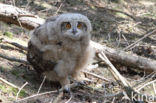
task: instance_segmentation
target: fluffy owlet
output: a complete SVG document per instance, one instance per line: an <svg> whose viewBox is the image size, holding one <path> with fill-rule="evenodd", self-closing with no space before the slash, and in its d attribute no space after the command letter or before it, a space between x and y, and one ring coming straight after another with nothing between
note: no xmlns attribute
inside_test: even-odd
<svg viewBox="0 0 156 103"><path fill-rule="evenodd" d="M49 80L54 81L59 81L63 88L68 88L68 84L70 84L70 82L69 77L73 77L77 76L78 72L82 69L86 67L90 59L93 58L93 54L94 54L93 50L90 46L90 43L89 45L91 35L90 33L92 29L91 24L88 18L85 16L81 14L75 13L70 13L66 14L63 14L53 17L48 18L44 24L34 29L32 33L31 38L28 45L28 51L27 58L30 63L38 73L45 75Z"/></svg>

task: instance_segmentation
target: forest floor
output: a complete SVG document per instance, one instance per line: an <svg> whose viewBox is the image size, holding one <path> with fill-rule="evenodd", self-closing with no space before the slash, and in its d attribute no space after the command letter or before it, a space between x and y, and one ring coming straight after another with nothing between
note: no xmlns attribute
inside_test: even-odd
<svg viewBox="0 0 156 103"><path fill-rule="evenodd" d="M16 0L15 3L17 7L24 9L39 16L39 17L44 18L54 15L55 13L78 12L83 14L87 16L91 21L93 28L92 36L92 40L99 42L97 43L105 44L110 47L122 50L129 45L137 40L141 38L146 34L156 29L156 0L118 0L121 2L111 2L111 0L64 0L63 2L60 0L45 0L35 0L28 2L30 0ZM0 58L0 103L11 103L16 100L16 96L18 92L17 88L21 88L27 81L29 83L23 88L18 97L18 100L37 93L43 79L43 78L37 75L33 68L28 65L10 61ZM110 98L104 98L105 95L114 94L123 90L117 83L108 70L106 65L102 62L95 60L94 63L99 65L99 67L95 69L90 70L90 72L94 73L110 80L110 82L106 82L100 79L87 74L83 75L91 81L87 82L85 86L80 86L72 89L72 95L64 95L60 102L63 103L67 101L71 98L70 103L121 103L132 103L126 98L120 98L116 97ZM116 67L125 78L138 90L143 87L140 91L140 93L145 93L151 95L156 95L156 84L154 83L144 87L145 84L155 79L156 75L154 72L149 74L143 71L139 71L135 68L131 68L120 65ZM29 39L29 31L21 28L14 25L10 25L0 22L0 41L3 37L4 40L13 41L25 46L26 46ZM135 47L126 52L135 53L141 56L144 56L151 59L156 60L156 33L139 42ZM9 44L0 42L0 55L1 54L17 58L26 60L26 51L17 48ZM51 100L58 97L58 93L53 93L42 96L35 97L20 103L50 103ZM56 88L52 88L49 81L45 81L40 92L44 92L54 90ZM11 0L10 1L2 0L1 4L2 3L9 4L13 4ZM4 82L1 78L15 85L15 87ZM139 47L145 48L147 49L139 49Z"/></svg>

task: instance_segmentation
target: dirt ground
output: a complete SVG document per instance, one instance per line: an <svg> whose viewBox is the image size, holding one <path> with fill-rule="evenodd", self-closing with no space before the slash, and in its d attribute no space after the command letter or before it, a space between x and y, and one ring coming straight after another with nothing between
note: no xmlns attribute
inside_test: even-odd
<svg viewBox="0 0 156 103"><path fill-rule="evenodd" d="M69 12L76 12L81 13L87 16L91 21L93 29L92 34L92 40L102 44L106 44L108 46L113 48L122 50L129 45L142 37L156 28L156 0L61 0L15 0L15 5L32 13L44 18L51 16L57 13L59 14ZM81 85L72 89L72 94L58 94L58 92L49 94L43 96L39 96L20 102L23 103L54 103L50 101L55 101L57 97L61 96L59 103L64 103L70 100L68 103L131 103L127 98L123 97L111 97L107 98L103 96L117 93L123 90L117 83L114 79L111 74L108 70L106 65L102 62L95 60L94 63L99 65L99 67L89 71L101 76L110 80L110 82L105 82L105 81L95 77L87 74L82 74L91 81L86 81L86 84L82 86ZM4 82L0 78L0 103L11 103L16 100L16 96L18 92L18 88L20 88L27 82L28 83L22 90L18 97L20 99L36 94L43 79L43 78L36 73L31 66L24 64L13 62L0 58L0 77L15 85L17 88L16 88ZM154 80L156 76L154 72L149 74L143 71L139 71L135 68L131 68L120 65L116 66L122 75L130 82L132 86L138 89L140 88L149 82ZM14 25L10 25L0 22L0 41L2 37L6 40L13 41L25 46L26 46L29 39L29 31L21 28ZM156 33L139 42L135 47L126 52L135 53L141 56L144 56L151 59L156 60ZM6 43L0 43L0 54L21 59L26 60L26 52ZM140 93L145 93L151 95L156 95L155 87L156 89L155 83L147 86L140 90ZM57 89L52 86L50 82L46 80L40 92L41 93ZM1 0L0 3L13 4L12 0ZM13 34L13 38L6 35L4 35L6 31ZM141 47L143 48L147 47L149 49L138 49ZM146 52L149 50L151 52Z"/></svg>

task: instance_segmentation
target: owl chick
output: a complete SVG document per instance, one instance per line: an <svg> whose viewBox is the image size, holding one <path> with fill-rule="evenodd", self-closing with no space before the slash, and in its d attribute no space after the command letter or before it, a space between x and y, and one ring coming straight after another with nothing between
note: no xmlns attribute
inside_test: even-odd
<svg viewBox="0 0 156 103"><path fill-rule="evenodd" d="M54 81L59 81L61 85L64 89L69 89L70 80L69 79L70 76L75 78L80 70L86 67L89 62L93 57L94 55L94 51L89 44L91 35L90 33L92 29L91 24L88 18L85 16L81 14L75 13L70 13L66 14L63 14L53 17L48 18L44 24L39 26L40 27L35 28L31 35L31 38L28 45L28 51L27 58L30 63L39 74L42 74L46 76L49 80Z"/></svg>

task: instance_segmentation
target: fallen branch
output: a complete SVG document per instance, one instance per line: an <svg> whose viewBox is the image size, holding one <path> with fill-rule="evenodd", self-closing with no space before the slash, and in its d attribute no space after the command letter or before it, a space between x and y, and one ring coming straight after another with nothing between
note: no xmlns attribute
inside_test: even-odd
<svg viewBox="0 0 156 103"><path fill-rule="evenodd" d="M41 96L53 93L57 93L59 91L56 90L54 91L50 91L38 94L32 95L28 97L21 99L16 101L15 103L23 103L23 101L25 101L29 99L34 98L38 96Z"/></svg>
<svg viewBox="0 0 156 103"><path fill-rule="evenodd" d="M40 91L46 79L46 76L44 76L43 80L38 90L37 94L39 94Z"/></svg>
<svg viewBox="0 0 156 103"><path fill-rule="evenodd" d="M154 60L139 56L138 56L134 54L129 54L123 51L119 50L118 50L111 48L105 46L92 41L90 42L92 46L96 49L97 52L102 51L104 52L111 62L115 65L115 64L120 65L118 64L128 66L128 67L132 67L136 69L137 68L141 70L146 70L144 71L149 72L156 71L156 61Z"/></svg>
<svg viewBox="0 0 156 103"><path fill-rule="evenodd" d="M18 62L26 64L29 64L27 61L15 58L16 57L10 57L3 54L0 54L0 57L6 59L10 61Z"/></svg>
<svg viewBox="0 0 156 103"><path fill-rule="evenodd" d="M93 76L102 80L106 82L114 82L111 80L107 79L103 77L90 72L83 70L82 72Z"/></svg>
<svg viewBox="0 0 156 103"><path fill-rule="evenodd" d="M139 91L148 85L149 85L156 82L156 80L152 80L154 81L151 81L143 85L139 88L136 90Z"/></svg>
<svg viewBox="0 0 156 103"><path fill-rule="evenodd" d="M15 85L11 83L0 77L0 81L1 81L14 88L18 89L20 88Z"/></svg>
<svg viewBox="0 0 156 103"><path fill-rule="evenodd" d="M20 49L27 51L27 47L24 46L17 43L4 40L2 40L2 43L7 43L19 48Z"/></svg>
<svg viewBox="0 0 156 103"><path fill-rule="evenodd" d="M16 7L11 5L3 4L0 3L0 21L7 22L5 23L11 24L15 24L19 26L20 26L20 22L22 26L23 27L29 29L33 29L44 22L44 19L42 19L29 13L29 12L22 10Z"/></svg>
<svg viewBox="0 0 156 103"><path fill-rule="evenodd" d="M28 82L24 83L22 87L18 89L20 90L18 91L16 97L16 101L18 98L19 94L24 87L29 83Z"/></svg>
<svg viewBox="0 0 156 103"><path fill-rule="evenodd" d="M110 67L109 69L112 74L117 81L121 81L119 82L118 82L120 86L124 89L127 95L132 102L142 103L142 101L147 102L152 98L152 102L155 102L156 101L156 97L144 95L145 94L141 94L137 92L131 87L129 83L117 70L109 60L105 54L103 53L105 52L101 52L99 53L98 54L98 55L101 59L102 60ZM141 99L138 97L143 97ZM133 98L134 95L136 98Z"/></svg>
<svg viewBox="0 0 156 103"><path fill-rule="evenodd" d="M103 7L95 6L98 8L104 9L108 10L112 12L118 12L123 14L133 19L134 20L135 20L137 19L133 16L123 11L112 9Z"/></svg>
<svg viewBox="0 0 156 103"><path fill-rule="evenodd" d="M60 101L63 96L63 91L61 91L58 95L53 101L53 103L59 103Z"/></svg>
<svg viewBox="0 0 156 103"><path fill-rule="evenodd" d="M33 95L27 97L16 101L16 103L22 103L27 100L33 98L40 96L47 95L48 94L55 93L60 93L64 90L63 89L64 88L59 89L59 90L59 92L58 91L58 90L53 91L50 91L46 92ZM71 87L69 88L73 88L79 85L78 84L78 83L73 83L69 85Z"/></svg>
<svg viewBox="0 0 156 103"><path fill-rule="evenodd" d="M147 37L155 33L156 33L156 27L154 30L144 35L144 36L133 43L122 50L128 50L134 48L134 46Z"/></svg>

